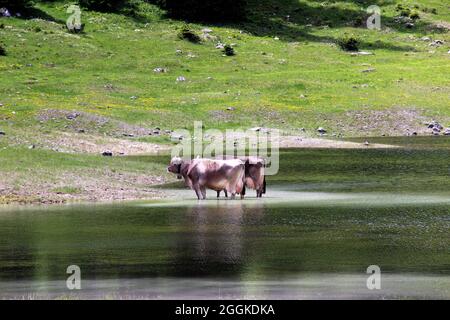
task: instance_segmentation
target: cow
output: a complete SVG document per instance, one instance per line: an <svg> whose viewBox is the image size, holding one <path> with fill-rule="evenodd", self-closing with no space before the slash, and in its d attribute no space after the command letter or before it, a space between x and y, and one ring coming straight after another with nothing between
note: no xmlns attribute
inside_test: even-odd
<svg viewBox="0 0 450 320"><path fill-rule="evenodd" d="M206 188L217 191L226 190L234 199L237 192L243 198L245 194L245 163L239 159L217 160L198 158L191 160L185 160L178 157L173 157L167 169L170 172L176 174L179 179L184 178L186 185L194 190L199 200L206 199Z"/></svg>
<svg viewBox="0 0 450 320"><path fill-rule="evenodd" d="M245 187L247 187L256 190L256 197L262 197L262 194L266 194L266 182L264 169L265 167L265 160L261 158L253 156L248 157L243 157L237 158L245 163ZM228 196L226 190L217 190L217 198L221 197L219 192L224 191L226 197ZM222 158L229 159L234 159L226 156Z"/></svg>

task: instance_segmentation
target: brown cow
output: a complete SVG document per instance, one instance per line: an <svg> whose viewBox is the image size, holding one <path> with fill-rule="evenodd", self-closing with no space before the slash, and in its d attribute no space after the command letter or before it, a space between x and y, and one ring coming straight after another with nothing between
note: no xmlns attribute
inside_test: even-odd
<svg viewBox="0 0 450 320"><path fill-rule="evenodd" d="M245 166L244 162L238 159L222 160L203 159L199 158L191 160L184 160L178 157L173 157L167 170L170 172L177 174L178 178L183 177L187 186L194 190L199 200L206 199L206 187L216 191L225 190L231 194L233 199L238 192L242 197L245 195Z"/></svg>
<svg viewBox="0 0 450 320"><path fill-rule="evenodd" d="M252 189L256 190L256 197L262 197L262 194L266 194L266 184L264 168L265 168L265 160L258 157L251 156L249 157L240 157L239 159L245 163L245 186ZM219 197L222 190L218 190L217 193L217 197ZM234 159L231 157L226 156L222 158L229 159ZM225 193L226 198L227 196L227 190L223 190Z"/></svg>

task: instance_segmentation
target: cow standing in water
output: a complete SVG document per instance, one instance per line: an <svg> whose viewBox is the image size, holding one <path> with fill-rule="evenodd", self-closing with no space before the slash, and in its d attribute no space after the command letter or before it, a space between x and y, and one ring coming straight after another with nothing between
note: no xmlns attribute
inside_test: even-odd
<svg viewBox="0 0 450 320"><path fill-rule="evenodd" d="M262 194L266 194L266 184L264 168L265 168L265 160L261 158L252 156L248 157L238 158L245 163L245 187L250 188L256 190L256 197L262 197ZM224 191L225 197L229 197L226 190L217 190L217 198L221 197L219 192ZM232 159L231 157L227 159Z"/></svg>
<svg viewBox="0 0 450 320"><path fill-rule="evenodd" d="M187 186L194 190L199 200L206 199L206 188L218 191L225 190L234 198L237 192L243 198L245 194L245 163L239 159L219 160L203 159L199 158L191 160L184 160L178 157L173 157L167 169L168 171L177 175L179 179L183 177Z"/></svg>

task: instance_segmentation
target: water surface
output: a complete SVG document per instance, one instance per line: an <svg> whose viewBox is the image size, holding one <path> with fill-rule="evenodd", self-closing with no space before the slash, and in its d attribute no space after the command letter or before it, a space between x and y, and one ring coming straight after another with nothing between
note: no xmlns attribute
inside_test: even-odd
<svg viewBox="0 0 450 320"><path fill-rule="evenodd" d="M450 209L449 168L450 149L445 140L436 146L381 150L289 150L282 152L281 173L269 179L268 193L262 200L251 196L244 200L216 200L214 193L210 193L207 201L197 202L192 191L181 189L169 190L174 197L166 200L105 205L87 205L4 209L0 210L0 298L32 299L47 298L117 298L132 299L185 298L208 299L214 298L309 299L450 298ZM82 289L70 291L66 286L66 267L74 264L80 266L82 274ZM382 272L382 290L369 290L366 285L368 265L379 265ZM149 159L137 157L136 162ZM163 156L157 161L168 161Z"/></svg>

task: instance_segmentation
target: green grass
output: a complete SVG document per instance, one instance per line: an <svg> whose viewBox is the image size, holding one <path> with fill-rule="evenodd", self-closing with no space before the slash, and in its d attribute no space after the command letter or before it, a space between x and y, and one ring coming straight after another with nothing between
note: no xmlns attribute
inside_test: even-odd
<svg viewBox="0 0 450 320"><path fill-rule="evenodd" d="M72 194L74 195L79 194L83 191L81 188L72 186L65 186L63 187L59 187L52 190L53 192L61 194Z"/></svg>
<svg viewBox="0 0 450 320"><path fill-rule="evenodd" d="M324 123L333 129L333 119L343 117L346 111L367 108L381 110L392 108L415 108L432 117L450 117L450 109L448 104L450 63L447 44L438 48L432 48L418 38L425 36L450 42L450 36L432 27L434 22L450 22L450 14L445 1L400 1L411 8L418 3L421 18L411 30L393 21L397 1L375 1L383 9L382 24L385 30L379 31L353 26L355 21L365 17L364 9L374 1L337 1L324 2L283 0L276 7L273 0L256 1L248 21L234 25L219 26L209 25L217 39L228 44L234 43L236 55L228 58L211 40L196 44L177 38L184 22L166 19L156 6L143 5L143 18L139 20L115 14L104 14L84 11L81 19L86 25L84 35L67 34L64 27L66 3L62 2L38 4L38 8L58 21L12 19L4 20L5 27L0 30L0 36L8 55L0 58L0 102L4 104L0 109L0 127L7 123L26 130L47 125L38 122L35 117L42 109L80 110L147 127L159 126L163 129L191 128L194 120L203 120L207 128L247 127L261 125L285 128L314 128ZM373 56L352 56L338 48L336 41L347 33L360 39L361 49L373 52ZM206 25L190 24L190 28L199 32ZM168 68L166 73L152 72L157 67ZM186 82L176 82L177 76L185 76ZM353 85L368 84L366 88L354 89ZM375 72L363 73L368 67L376 68ZM236 107L236 111L226 112L228 106ZM435 7L437 14L425 13L431 9ZM289 13L290 21L283 19Z"/></svg>

